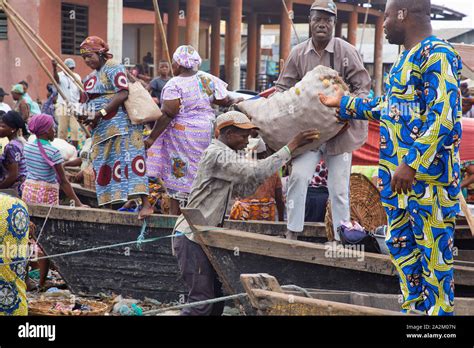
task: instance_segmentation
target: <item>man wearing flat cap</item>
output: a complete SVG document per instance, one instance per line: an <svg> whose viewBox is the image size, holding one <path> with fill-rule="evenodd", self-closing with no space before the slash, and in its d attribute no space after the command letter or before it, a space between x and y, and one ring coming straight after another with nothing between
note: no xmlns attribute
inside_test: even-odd
<svg viewBox="0 0 474 348"><path fill-rule="evenodd" d="M263 160L252 162L240 156L238 152L243 150L248 146L251 130L259 130L245 115L237 111L231 111L217 117L216 124L216 137L205 151L198 168L197 174L192 186L187 208L197 208L202 212L209 226L217 226L222 224L229 198L233 196L246 197L253 194L264 181L290 160L294 151L301 146L311 143L318 135L318 131L310 130L300 133L284 147L271 156ZM196 241L188 222L181 215L177 220L174 230L175 235L173 239L174 253L177 257L180 270L183 279L189 290L188 297L189 303L207 300L222 296L221 285L212 266L202 248ZM182 309L182 315L221 315L224 307L224 302L213 303Z"/></svg>
<svg viewBox="0 0 474 348"><path fill-rule="evenodd" d="M316 167L323 158L328 168L328 182L329 198L331 202L332 217L335 240L341 240L336 228L343 222L350 221L349 185L351 168L352 153L364 144L368 133L368 125L360 121L349 121L349 128L323 145L317 151L309 151L294 159L288 186L287 205L288 217L287 238L296 239L299 233L303 231L307 189ZM356 48L342 39L334 37L333 33L337 17L337 6L332 0L317 0L312 5L310 10L309 23L312 37L294 47L291 52L276 84L277 90L281 92L289 89L302 79L307 73L319 65L330 67L337 71L350 88L351 94L361 97L366 97L369 92L371 84L371 79Z"/></svg>

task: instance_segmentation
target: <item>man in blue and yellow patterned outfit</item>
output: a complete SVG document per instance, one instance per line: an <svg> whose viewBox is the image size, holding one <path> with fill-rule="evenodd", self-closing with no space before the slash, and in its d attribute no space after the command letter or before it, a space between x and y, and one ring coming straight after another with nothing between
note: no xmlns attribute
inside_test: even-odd
<svg viewBox="0 0 474 348"><path fill-rule="evenodd" d="M392 68L386 83L386 95L370 100L346 96L336 87L336 97L321 96L321 101L328 106L340 107L339 117L343 119L357 119L376 120L380 122L380 149L379 178L382 200L388 216L389 230L386 241L391 254L391 258L399 273L403 298L402 311L418 310L431 315L452 315L454 311L453 242L456 215L459 211L460 175L459 146L462 132L460 86L461 59L450 44L432 35L430 16L430 0L389 0L385 12L385 32L390 43L404 46L404 50Z"/></svg>

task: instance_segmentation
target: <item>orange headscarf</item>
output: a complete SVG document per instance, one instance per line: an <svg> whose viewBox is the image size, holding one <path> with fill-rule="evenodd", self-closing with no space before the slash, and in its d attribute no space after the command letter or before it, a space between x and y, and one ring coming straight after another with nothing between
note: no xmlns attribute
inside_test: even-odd
<svg viewBox="0 0 474 348"><path fill-rule="evenodd" d="M104 59L109 59L114 58L112 54L108 53L109 49L109 45L102 39L100 37L94 36L89 36L81 43L80 48L80 54L95 53L101 54L106 58Z"/></svg>

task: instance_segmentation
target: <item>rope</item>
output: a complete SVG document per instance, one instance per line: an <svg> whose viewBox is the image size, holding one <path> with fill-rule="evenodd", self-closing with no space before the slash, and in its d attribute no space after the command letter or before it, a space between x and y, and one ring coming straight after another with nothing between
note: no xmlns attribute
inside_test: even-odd
<svg viewBox="0 0 474 348"><path fill-rule="evenodd" d="M283 289L287 289L291 290L291 289L302 292L305 296L309 298L313 298L309 292L305 289L296 285L284 285L280 287Z"/></svg>
<svg viewBox="0 0 474 348"><path fill-rule="evenodd" d="M36 258L35 257L35 261L45 259L55 258L57 257L73 255L92 251L108 249L117 247L130 245L137 244L137 240L125 242L108 245L79 250L68 252L50 255L46 255L42 257ZM169 238L175 237L174 233L169 235L141 240L141 243L148 243L153 242L164 239ZM14 264L18 264L26 261L14 261L16 262L4 263L0 263L0 266L8 266ZM218 230L220 228L212 228L204 230L199 230L198 233L206 232L210 232L214 230ZM189 232L187 233L181 233L184 235L189 235L197 232Z"/></svg>
<svg viewBox="0 0 474 348"><path fill-rule="evenodd" d="M153 315L165 312L167 311L181 309L194 307L202 305L211 304L224 301L229 300L235 299L248 296L247 293L238 293L240 294L231 295L212 299L201 301L184 304L160 309L143 312L143 315Z"/></svg>
<svg viewBox="0 0 474 348"><path fill-rule="evenodd" d="M50 207L46 217L43 223L40 231L37 238L36 239L36 243L38 243L40 239L41 235L48 220L53 207L53 203Z"/></svg>
<svg viewBox="0 0 474 348"><path fill-rule="evenodd" d="M137 248L140 250L142 250L142 244L145 239L146 233L146 229L147 225L146 218L143 222L140 234L137 239L136 244L137 242Z"/></svg>

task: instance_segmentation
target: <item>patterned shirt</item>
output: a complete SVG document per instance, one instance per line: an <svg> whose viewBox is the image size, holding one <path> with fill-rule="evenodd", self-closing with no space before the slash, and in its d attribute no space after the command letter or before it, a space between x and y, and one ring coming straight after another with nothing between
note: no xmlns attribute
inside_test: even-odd
<svg viewBox="0 0 474 348"><path fill-rule="evenodd" d="M126 75L126 71L124 66L112 60L108 60L99 71L95 70L84 79L84 88L88 98L87 103L87 109L96 112L106 107L118 92L129 89L128 81ZM93 147L109 139L119 135L127 135L131 124L127 115L124 105L120 105L116 110L112 110L104 117L102 117L98 124L92 131L92 139ZM128 110L131 112L138 112L134 110Z"/></svg>
<svg viewBox="0 0 474 348"><path fill-rule="evenodd" d="M370 100L346 96L342 99L340 113L342 119L366 119L380 121L380 143L379 182L383 204L387 207L405 209L407 205L407 195L392 192L390 184L393 174L402 161L416 170L416 181L445 187L448 197L442 203L459 210L456 198L459 194L460 184L459 146L462 132L461 123L461 101L459 89L462 65L461 59L455 50L446 42L431 35L411 49L403 52L392 68L386 84L387 95Z"/></svg>
<svg viewBox="0 0 474 348"><path fill-rule="evenodd" d="M37 144L38 139L33 142L35 143L26 143L24 150L24 154L28 171L26 179L38 181L43 181L49 183L58 183L55 169L52 167L44 160ZM55 165L63 163L63 159L59 150L52 146L50 142L43 140L42 145L48 157Z"/></svg>
<svg viewBox="0 0 474 348"><path fill-rule="evenodd" d="M327 188L328 186L327 182L328 178L328 170L326 165L324 161L320 161L316 167L315 171L311 180L309 184L310 187L317 188Z"/></svg>
<svg viewBox="0 0 474 348"><path fill-rule="evenodd" d="M13 163L18 163L18 176L16 180L11 187L17 189L21 194L20 188L26 177L27 172L25 160L23 152L23 144L19 139L14 139L5 146L3 154L0 157L0 181L4 180L7 174L7 166Z"/></svg>

